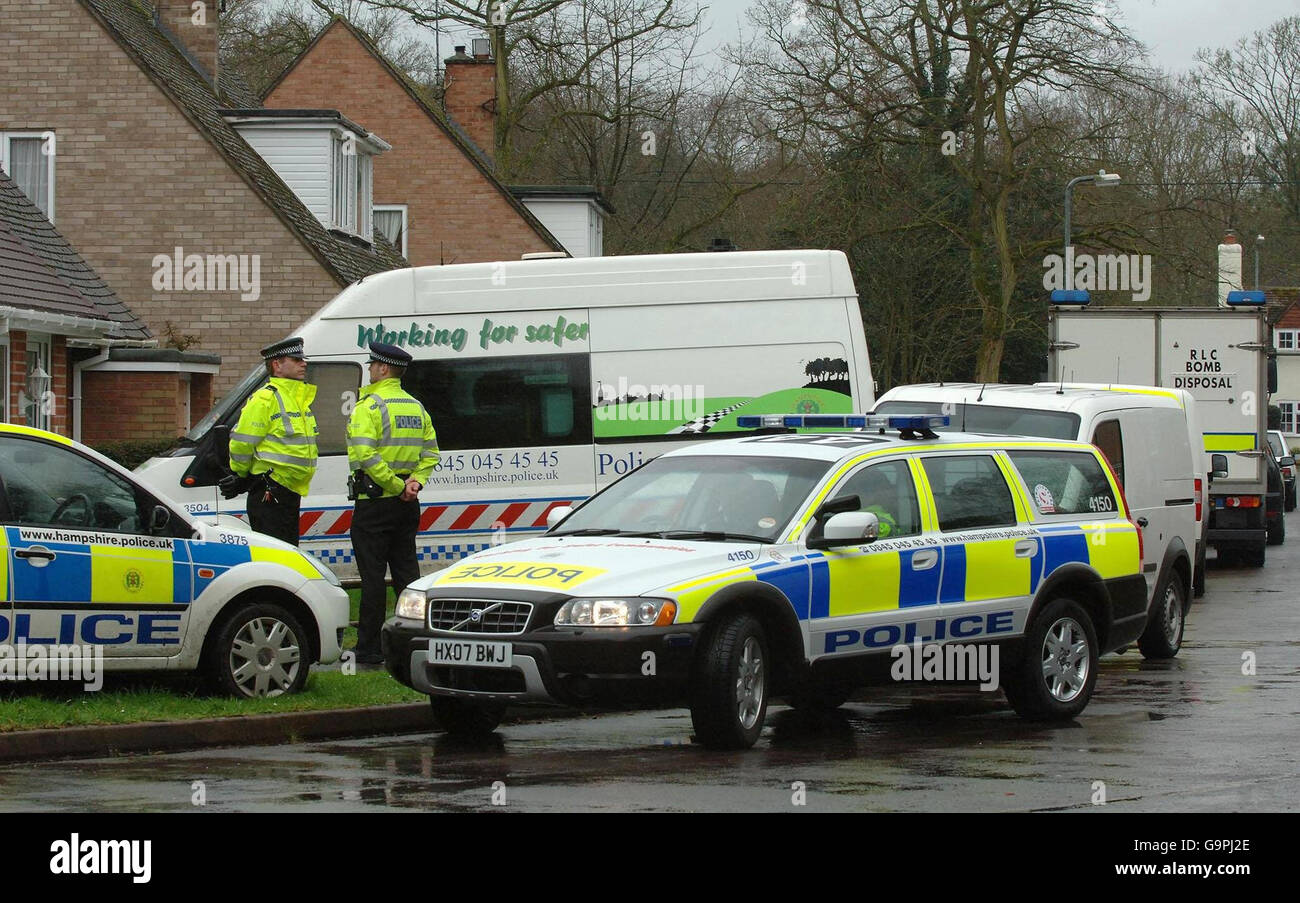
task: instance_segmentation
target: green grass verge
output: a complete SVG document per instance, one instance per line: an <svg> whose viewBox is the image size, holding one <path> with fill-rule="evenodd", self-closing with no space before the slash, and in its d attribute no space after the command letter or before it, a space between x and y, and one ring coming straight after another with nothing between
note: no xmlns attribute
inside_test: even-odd
<svg viewBox="0 0 1300 903"><path fill-rule="evenodd" d="M51 684L0 683L0 732L101 724L122 724L345 708L423 701L426 697L401 685L384 671L359 671L352 675L317 669L312 672L303 693L267 699L238 699L207 694L195 675L149 673L105 675L103 688L97 692L86 692L80 684ZM349 590L353 620L357 618L360 590ZM355 628L349 627L345 634L345 649L355 646Z"/></svg>

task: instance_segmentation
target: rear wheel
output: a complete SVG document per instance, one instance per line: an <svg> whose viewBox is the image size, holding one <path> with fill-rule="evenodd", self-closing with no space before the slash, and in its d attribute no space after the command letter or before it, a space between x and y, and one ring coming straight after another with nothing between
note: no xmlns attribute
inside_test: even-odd
<svg viewBox="0 0 1300 903"><path fill-rule="evenodd" d="M1199 548L1196 565L1196 572L1193 581L1193 594L1195 598L1203 597L1206 591L1206 578L1205 574L1206 564L1206 553L1203 545Z"/></svg>
<svg viewBox="0 0 1300 903"><path fill-rule="evenodd" d="M1256 568L1260 568L1265 565L1266 551L1266 545L1262 544L1256 548L1249 550L1244 550L1239 553L1241 562L1247 567Z"/></svg>
<svg viewBox="0 0 1300 903"><path fill-rule="evenodd" d="M1004 693L1017 713L1030 720L1064 720L1074 717L1086 707L1095 686L1098 655L1096 635L1090 616L1082 606L1069 598L1056 598L1046 605L1035 618L1027 632L1022 659L1002 676Z"/></svg>
<svg viewBox="0 0 1300 903"><path fill-rule="evenodd" d="M441 696L431 696L430 701L436 727L452 735L480 735L492 733L498 726L506 710L506 703L482 702L458 698Z"/></svg>
<svg viewBox="0 0 1300 903"><path fill-rule="evenodd" d="M1144 657L1151 659L1166 659L1175 657L1180 649L1185 625L1185 612L1182 581L1176 572L1171 572L1165 584L1157 591L1155 604L1146 628L1137 643Z"/></svg>
<svg viewBox="0 0 1300 903"><path fill-rule="evenodd" d="M1267 534L1267 544L1275 546L1283 544L1285 540L1285 518L1280 512L1272 524L1268 529Z"/></svg>
<svg viewBox="0 0 1300 903"><path fill-rule="evenodd" d="M769 662L764 631L760 622L746 613L723 618L710 632L700 651L692 683L691 715L696 737L706 747L723 749L744 749L753 745L761 733L766 712Z"/></svg>

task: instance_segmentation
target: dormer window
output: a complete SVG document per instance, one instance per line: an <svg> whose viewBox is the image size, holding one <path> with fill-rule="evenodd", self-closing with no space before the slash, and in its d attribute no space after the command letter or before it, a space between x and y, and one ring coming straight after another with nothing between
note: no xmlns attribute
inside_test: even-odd
<svg viewBox="0 0 1300 903"><path fill-rule="evenodd" d="M225 118L271 166L325 227L372 241L373 235L373 157L392 148L385 142L334 110L225 110Z"/></svg>

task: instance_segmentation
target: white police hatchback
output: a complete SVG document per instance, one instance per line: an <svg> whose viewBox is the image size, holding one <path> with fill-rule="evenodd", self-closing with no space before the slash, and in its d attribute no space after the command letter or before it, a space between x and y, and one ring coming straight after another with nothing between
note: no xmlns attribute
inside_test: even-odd
<svg viewBox="0 0 1300 903"><path fill-rule="evenodd" d="M124 467L65 437L24 426L0 425L0 646L29 656L34 649L99 661L107 671L202 669L219 689L240 696L274 696L302 689L312 663L337 661L349 611L347 596L330 570L290 545L252 531L231 517L218 524L195 521L172 502L143 487Z"/></svg>
<svg viewBox="0 0 1300 903"><path fill-rule="evenodd" d="M1069 719L1084 709L1094 688L1098 655L1132 643L1146 626L1147 596L1141 565L1141 536L1108 465L1096 447L1081 442L933 433L947 418L835 416L745 417L755 435L695 445L654 459L572 510L559 511L547 535L481 552L407 587L382 634L388 669L403 683L430 695L436 719L449 731L494 730L507 703L533 701L581 706L662 702L689 705L697 740L712 747L743 748L756 742L770 697L783 694L798 708L838 707L852 690L889 672L890 651L906 644L994 644L1001 653L1000 683L1015 710L1032 719ZM794 432L817 427L839 428L839 432Z"/></svg>

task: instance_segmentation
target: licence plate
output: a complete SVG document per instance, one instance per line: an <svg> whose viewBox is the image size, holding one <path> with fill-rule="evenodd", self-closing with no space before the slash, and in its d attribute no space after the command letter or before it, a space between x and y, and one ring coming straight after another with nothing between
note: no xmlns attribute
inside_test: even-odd
<svg viewBox="0 0 1300 903"><path fill-rule="evenodd" d="M470 640L431 639L429 646L429 663L439 665L454 665L470 667L507 668L512 666L512 644L507 642L497 642Z"/></svg>

